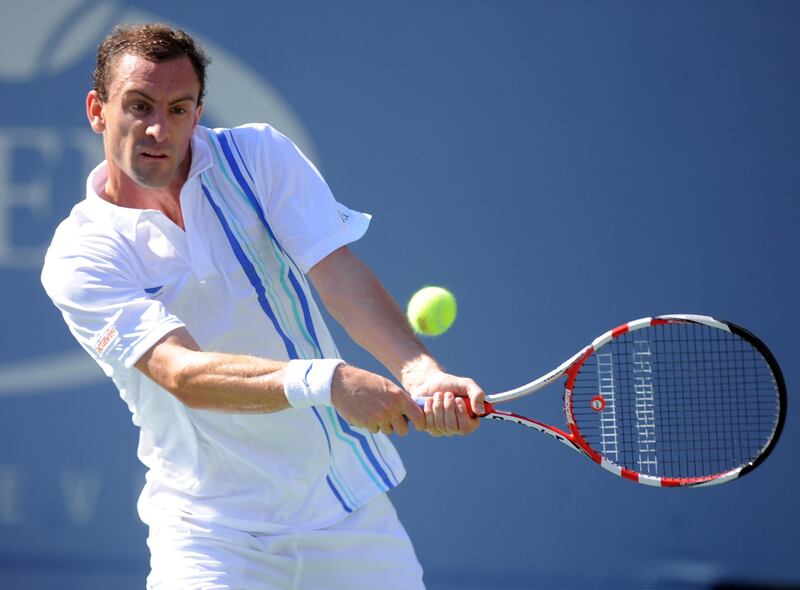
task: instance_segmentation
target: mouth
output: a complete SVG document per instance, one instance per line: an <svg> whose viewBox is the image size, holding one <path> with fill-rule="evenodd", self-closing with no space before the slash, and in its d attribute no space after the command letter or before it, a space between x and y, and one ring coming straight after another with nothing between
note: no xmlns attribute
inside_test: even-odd
<svg viewBox="0 0 800 590"><path fill-rule="evenodd" d="M153 145L145 147L139 147L139 156L144 159L157 161L158 160L165 160L169 158L169 150L165 149L165 146L158 146Z"/></svg>

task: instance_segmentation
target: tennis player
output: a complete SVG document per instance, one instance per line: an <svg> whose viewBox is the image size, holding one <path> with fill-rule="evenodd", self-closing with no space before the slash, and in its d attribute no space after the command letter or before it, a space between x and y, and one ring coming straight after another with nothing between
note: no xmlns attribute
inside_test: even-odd
<svg viewBox="0 0 800 590"><path fill-rule="evenodd" d="M75 337L114 382L140 430L138 455L148 470L138 509L149 529L150 589L411 589L423 587L422 572L411 543L385 493L403 480L405 469L386 434L406 435L410 425L434 435L468 434L479 424L466 413L465 396L480 410L484 393L474 381L446 374L410 331L404 316L372 273L346 247L365 233L370 217L338 203L316 169L291 141L266 124L253 124L227 130L200 127L207 57L189 35L162 25L117 27L100 45L93 87L85 100L89 124L103 139L105 158L87 178L86 196L58 227L46 257L41 281ZM353 339L375 356L401 384L343 362L313 299L309 284ZM413 398L425 397L422 410Z"/></svg>

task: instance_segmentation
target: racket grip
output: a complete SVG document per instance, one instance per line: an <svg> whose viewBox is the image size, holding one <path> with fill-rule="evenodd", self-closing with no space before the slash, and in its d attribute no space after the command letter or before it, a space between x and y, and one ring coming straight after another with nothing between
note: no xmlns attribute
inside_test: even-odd
<svg viewBox="0 0 800 590"><path fill-rule="evenodd" d="M485 414L477 414L473 411L469 398L463 397L466 407L468 413L471 418L480 417L478 418L485 416L493 411L493 406L488 402L484 402ZM426 396L415 398L415 401L419 407L424 409Z"/></svg>

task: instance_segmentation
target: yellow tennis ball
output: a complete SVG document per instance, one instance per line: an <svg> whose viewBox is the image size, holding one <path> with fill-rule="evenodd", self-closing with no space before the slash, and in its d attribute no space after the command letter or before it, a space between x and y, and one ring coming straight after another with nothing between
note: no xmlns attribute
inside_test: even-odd
<svg viewBox="0 0 800 590"><path fill-rule="evenodd" d="M448 330L456 319L457 311L456 299L450 291L441 287L429 286L421 289L414 294L408 303L407 316L410 323L415 332L428 336L434 336L442 334Z"/></svg>

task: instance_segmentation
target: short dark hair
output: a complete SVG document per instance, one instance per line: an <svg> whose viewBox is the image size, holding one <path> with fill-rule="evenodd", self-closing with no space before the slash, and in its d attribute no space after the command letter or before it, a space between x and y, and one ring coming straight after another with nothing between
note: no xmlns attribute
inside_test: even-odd
<svg viewBox="0 0 800 590"><path fill-rule="evenodd" d="M205 93L206 68L210 60L199 45L188 33L160 23L128 26L118 24L109 35L105 37L98 48L96 69L93 74L93 88L104 102L108 100L108 87L111 77L111 69L116 58L124 54L132 54L156 63L184 57L189 59L197 75L200 85L198 103L201 104Z"/></svg>

